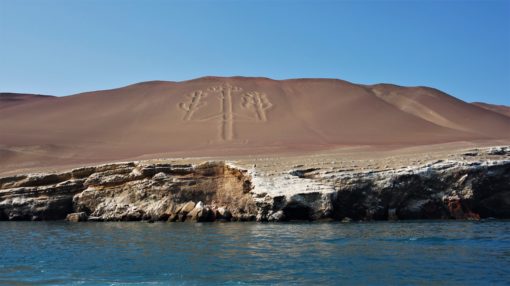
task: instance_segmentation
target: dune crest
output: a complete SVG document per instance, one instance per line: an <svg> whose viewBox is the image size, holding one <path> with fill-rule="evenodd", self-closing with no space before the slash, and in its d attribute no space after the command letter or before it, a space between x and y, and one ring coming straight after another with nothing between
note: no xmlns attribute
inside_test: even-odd
<svg viewBox="0 0 510 286"><path fill-rule="evenodd" d="M480 102L474 102L473 105L498 113L510 117L510 106L501 105L497 105Z"/></svg>

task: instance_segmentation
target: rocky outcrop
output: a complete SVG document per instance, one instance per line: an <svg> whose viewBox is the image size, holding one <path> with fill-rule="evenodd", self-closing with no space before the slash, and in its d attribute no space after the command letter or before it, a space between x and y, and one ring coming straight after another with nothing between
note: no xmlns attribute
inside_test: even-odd
<svg viewBox="0 0 510 286"><path fill-rule="evenodd" d="M440 161L414 168L405 168L400 170L353 172L339 172L323 170L317 170L307 178L290 178L300 171L292 170L290 176L275 179L271 187L292 185L291 181L296 181L300 185L306 184L305 189L277 194L273 192L256 198L259 220L283 220L306 219L312 220L329 218L337 220L349 219L360 220L430 219L475 219L491 217L510 218L510 159L490 161L470 162Z"/></svg>
<svg viewBox="0 0 510 286"><path fill-rule="evenodd" d="M75 222L82 221L122 221L137 220L160 221L267 221L308 220L344 220L449 219L510 218L510 147L496 147L469 153L468 160L440 160L416 166L397 169L373 170L347 170L331 168L307 168L303 166L277 174L260 172L256 167L245 169L226 162L206 162L199 165L137 162L120 163L81 168L61 173L20 175L0 178L0 220L41 220L64 219Z"/></svg>
<svg viewBox="0 0 510 286"><path fill-rule="evenodd" d="M66 216L66 220L72 222L79 222L86 221L88 218L87 214L84 212L81 212L77 213L71 213Z"/></svg>
<svg viewBox="0 0 510 286"><path fill-rule="evenodd" d="M34 174L0 178L0 219L16 220L65 219L72 221L84 220L83 215L79 217L67 214L76 213L86 214L88 220L102 221L161 220L183 221L187 219L198 221L211 221L217 218L232 220L254 219L256 211L255 203L250 192L252 187L245 171L232 168L222 162L208 162L194 166L189 165L152 164L130 162L82 168L58 174Z"/></svg>

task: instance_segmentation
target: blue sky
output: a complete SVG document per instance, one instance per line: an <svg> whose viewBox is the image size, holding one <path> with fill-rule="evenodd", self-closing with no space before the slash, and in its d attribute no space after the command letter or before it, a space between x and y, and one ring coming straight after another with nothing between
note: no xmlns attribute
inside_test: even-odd
<svg viewBox="0 0 510 286"><path fill-rule="evenodd" d="M25 92L59 95L65 95L86 91L112 88L146 80L185 80L207 75L229 76L234 75L271 77L277 79L304 77L338 78L354 82L367 84L384 82L402 85L423 85L435 87L466 101L482 101L510 105L510 1L240 1L178 1L32 0L0 0L0 91Z"/></svg>

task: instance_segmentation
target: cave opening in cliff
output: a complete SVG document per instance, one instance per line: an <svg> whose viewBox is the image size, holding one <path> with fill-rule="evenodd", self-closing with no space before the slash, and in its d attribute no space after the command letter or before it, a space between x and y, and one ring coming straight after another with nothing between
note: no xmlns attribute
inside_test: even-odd
<svg viewBox="0 0 510 286"><path fill-rule="evenodd" d="M285 206L282 210L283 211L285 220L289 221L298 220L311 220L312 209L309 207L300 203L296 202L291 202Z"/></svg>

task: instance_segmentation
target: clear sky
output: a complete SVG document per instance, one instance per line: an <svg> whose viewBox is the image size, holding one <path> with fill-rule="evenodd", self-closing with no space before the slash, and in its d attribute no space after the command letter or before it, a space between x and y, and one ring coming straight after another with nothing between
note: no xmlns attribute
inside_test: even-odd
<svg viewBox="0 0 510 286"><path fill-rule="evenodd" d="M510 1L283 1L180 1L32 0L0 0L0 91L66 95L86 91L112 88L146 80L185 80L207 75L229 76L233 75L270 77L277 79L304 77L338 78L354 82L367 84L384 82L402 85L423 85L435 87L466 101L482 101L510 105Z"/></svg>

